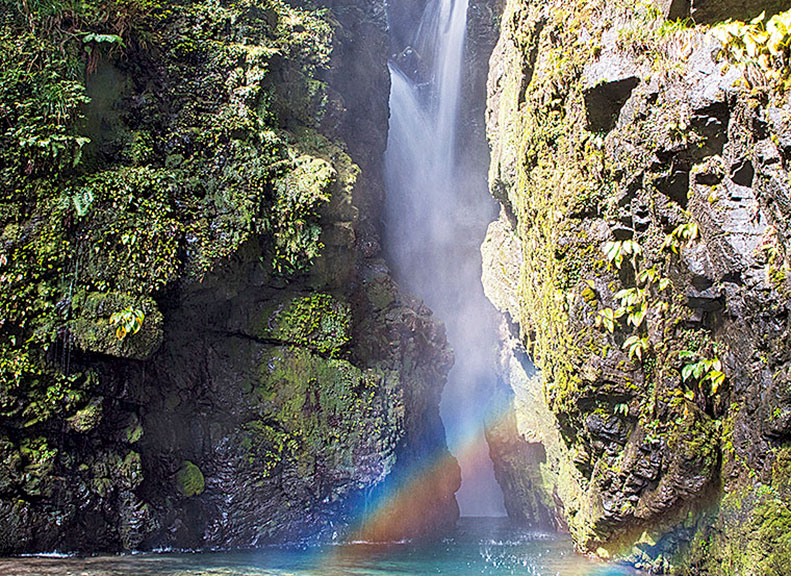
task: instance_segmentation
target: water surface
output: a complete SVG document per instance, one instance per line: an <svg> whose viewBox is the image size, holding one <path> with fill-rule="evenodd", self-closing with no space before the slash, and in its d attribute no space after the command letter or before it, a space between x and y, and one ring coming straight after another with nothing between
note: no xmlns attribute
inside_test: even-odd
<svg viewBox="0 0 791 576"><path fill-rule="evenodd" d="M627 568L603 564L575 555L569 539L563 536L538 533L515 527L504 519L462 518L454 536L432 545L408 543L380 545L362 543L305 548L295 547L270 547L254 551L234 552L143 554L81 558L32 557L0 559L0 573L4 576L350 576L425 576L441 574L460 576L484 575L489 576L521 575L530 576L622 576L638 574Z"/></svg>

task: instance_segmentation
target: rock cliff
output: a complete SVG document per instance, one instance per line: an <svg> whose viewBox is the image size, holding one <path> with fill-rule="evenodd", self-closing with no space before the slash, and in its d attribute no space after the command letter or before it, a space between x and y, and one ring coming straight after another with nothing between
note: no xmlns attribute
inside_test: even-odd
<svg viewBox="0 0 791 576"><path fill-rule="evenodd" d="M106 2L4 3L0 11L2 142L0 218L0 553L254 546L273 541L338 537L366 521L360 514L371 491L405 475L428 456L448 459L437 406L452 356L441 325L421 303L398 291L380 254L375 224L381 199L381 156L386 142L388 83L383 3L334 1L315 7L277 2ZM420 521L386 537L441 533L456 521L458 469L449 464L447 477L425 496Z"/></svg>
<svg viewBox="0 0 791 576"><path fill-rule="evenodd" d="M553 511L555 525L569 530L582 552L626 560L656 573L703 574L786 574L791 568L788 543L791 411L787 237L789 233L789 131L787 13L751 23L707 27L693 21L667 20L669 3L508 1L501 19L501 34L490 63L487 121L491 152L490 189L503 207L483 246L485 288L490 299L504 314L501 371L513 390L512 413L499 428L520 458L497 457L510 507ZM776 2L687 2L673 18L691 16L700 23L777 12Z"/></svg>

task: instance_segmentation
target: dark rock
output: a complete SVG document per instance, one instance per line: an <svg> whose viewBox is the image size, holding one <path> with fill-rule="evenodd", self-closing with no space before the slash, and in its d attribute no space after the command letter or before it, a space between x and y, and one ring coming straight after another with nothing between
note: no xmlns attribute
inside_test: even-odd
<svg viewBox="0 0 791 576"><path fill-rule="evenodd" d="M611 227L611 231L616 240L627 240L632 238L634 234L634 230L631 228L624 225L618 225Z"/></svg>
<svg viewBox="0 0 791 576"><path fill-rule="evenodd" d="M691 0L691 16L697 23L712 23L730 19L746 21L756 17L762 12L766 12L768 16L788 8L788 4L783 0Z"/></svg>
<svg viewBox="0 0 791 576"><path fill-rule="evenodd" d="M626 207L630 205L641 188L642 186L642 174L638 174L631 177L626 184L621 190L618 196L618 203L619 207Z"/></svg>
<svg viewBox="0 0 791 576"><path fill-rule="evenodd" d="M547 529L553 527L553 519L548 506L541 498L539 487L542 481L540 467L546 460L545 448L539 443L529 443L519 436L513 410L509 410L505 416L486 428L486 437L491 453L496 478L503 490L505 507L509 517L523 525L536 529Z"/></svg>
<svg viewBox="0 0 791 576"><path fill-rule="evenodd" d="M741 186L750 187L752 186L755 173L752 163L749 159L744 158L731 167L730 177L733 182Z"/></svg>
<svg viewBox="0 0 791 576"><path fill-rule="evenodd" d="M695 183L698 184L708 186L714 186L720 183L723 179L723 175L717 172L706 171L704 172L699 172L695 174Z"/></svg>
<svg viewBox="0 0 791 576"><path fill-rule="evenodd" d="M632 204L632 222L635 230L642 232L646 231L650 226L652 221L649 207L642 202L635 199Z"/></svg>
<svg viewBox="0 0 791 576"><path fill-rule="evenodd" d="M584 75L586 86L583 91L585 103L587 122L586 129L593 132L608 132L614 127L621 109L639 83L639 79L624 61L613 57L608 57L600 60L586 68Z"/></svg>
<svg viewBox="0 0 791 576"><path fill-rule="evenodd" d="M713 312L725 309L725 301L724 294L717 288L711 288L700 290L693 287L687 291L687 305L694 310L699 310L705 312Z"/></svg>
<svg viewBox="0 0 791 576"><path fill-rule="evenodd" d="M690 174L688 170L678 169L672 169L665 174L657 177L654 181L657 190L671 200L679 205L683 208L687 208L690 183Z"/></svg>
<svg viewBox="0 0 791 576"><path fill-rule="evenodd" d="M656 0L659 8L664 17L670 20L682 20L688 18L690 15L690 0Z"/></svg>
<svg viewBox="0 0 791 576"><path fill-rule="evenodd" d="M693 113L690 119L690 126L696 135L703 136L703 141L698 143L686 153L693 162L699 162L707 157L722 154L724 146L727 140L727 128L730 115L730 111L726 103L722 101L705 102L693 108Z"/></svg>
<svg viewBox="0 0 791 576"><path fill-rule="evenodd" d="M776 139L777 143L786 159L791 158L791 123L789 121L787 108L779 108L775 106L768 106L766 113L767 120L773 134Z"/></svg>
<svg viewBox="0 0 791 576"><path fill-rule="evenodd" d="M585 422L586 429L591 438L604 440L605 443L612 442L622 445L626 443L628 428L624 422L619 418L613 415L605 415L598 412L594 412L588 416Z"/></svg>

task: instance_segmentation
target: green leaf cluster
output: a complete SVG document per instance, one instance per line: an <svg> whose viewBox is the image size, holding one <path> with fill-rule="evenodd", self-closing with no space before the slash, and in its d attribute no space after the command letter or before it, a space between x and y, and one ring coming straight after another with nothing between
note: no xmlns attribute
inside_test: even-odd
<svg viewBox="0 0 791 576"><path fill-rule="evenodd" d="M697 353L689 351L682 351L679 355L680 359L690 361L683 366L681 373L684 382L693 381L697 382L702 386L708 382L710 385L710 390L712 395L716 394L725 381L725 375L722 371L722 364L719 358L715 357L711 359L699 358Z"/></svg>
<svg viewBox="0 0 791 576"><path fill-rule="evenodd" d="M114 313L110 316L109 321L111 325L116 326L116 337L122 342L127 336L135 334L141 329L145 316L142 310L129 306L120 311Z"/></svg>
<svg viewBox="0 0 791 576"><path fill-rule="evenodd" d="M746 72L757 72L765 83L773 87L788 89L791 85L791 10L774 15L767 21L765 12L748 23L729 20L712 28L711 34L722 43L724 56L730 61L744 68Z"/></svg>
<svg viewBox="0 0 791 576"><path fill-rule="evenodd" d="M633 261L642 255L642 249L638 243L632 240L625 240L623 241L609 241L604 245L603 250L609 264L620 270L622 266L625 257L630 257Z"/></svg>

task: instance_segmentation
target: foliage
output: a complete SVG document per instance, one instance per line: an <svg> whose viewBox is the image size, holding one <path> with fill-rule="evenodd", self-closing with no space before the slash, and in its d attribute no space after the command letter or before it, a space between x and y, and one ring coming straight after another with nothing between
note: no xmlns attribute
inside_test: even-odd
<svg viewBox="0 0 791 576"><path fill-rule="evenodd" d="M603 250L609 264L620 270L625 257L629 257L635 260L642 255L642 249L639 244L631 240L625 240L623 241L609 241L604 245Z"/></svg>
<svg viewBox="0 0 791 576"><path fill-rule="evenodd" d="M623 346L627 351L630 359L635 359L642 361L644 353L648 350L648 339L645 337L640 337L636 335L632 335L626 339Z"/></svg>
<svg viewBox="0 0 791 576"><path fill-rule="evenodd" d="M251 421L244 425L249 462L256 463L266 477L272 475L287 461L301 466L303 475L310 475L314 467L323 465L325 459L331 458L334 466L354 466L357 450L366 446L374 448L381 445L385 414L382 410L382 396L376 392L381 375L374 372L363 372L346 360L322 357L303 347L275 347L263 358L257 392L270 411L274 412L272 419Z"/></svg>
<svg viewBox="0 0 791 576"><path fill-rule="evenodd" d="M619 301L624 312L627 316L627 323L631 325L635 328L639 328L643 323L647 313L648 307L646 290L634 287L633 288L623 289L615 294L615 299Z"/></svg>
<svg viewBox="0 0 791 576"><path fill-rule="evenodd" d="M637 276L637 281L639 285L643 285L644 287L655 286L658 292L664 292L672 286L672 282L669 278L663 277L656 267L648 268L641 271Z"/></svg>
<svg viewBox="0 0 791 576"><path fill-rule="evenodd" d="M616 322L627 312L622 308L615 310L610 308L606 308L599 311L596 320L597 326L604 326L608 332L613 333L616 327Z"/></svg>
<svg viewBox="0 0 791 576"><path fill-rule="evenodd" d="M283 275L288 275L307 269L323 247L319 239L321 231L316 210L320 205L329 201L329 188L334 183L336 172L328 162L319 158L303 155L295 160L295 169L276 183L277 201L274 207L273 222L275 255L273 261L273 266L276 272Z"/></svg>
<svg viewBox="0 0 791 576"><path fill-rule="evenodd" d="M774 15L767 22L765 12L748 23L729 20L712 28L711 34L722 43L724 56L730 61L742 67L749 78L759 77L763 82L778 88L788 89L791 84L791 10Z"/></svg>
<svg viewBox="0 0 791 576"><path fill-rule="evenodd" d="M129 306L118 312L113 313L110 317L109 321L111 325L116 326L116 337L122 342L128 335L132 335L138 332L142 326L145 316L142 310Z"/></svg>
<svg viewBox="0 0 791 576"><path fill-rule="evenodd" d="M351 322L349 306L327 294L318 293L307 296L293 299L286 307L279 307L266 319L263 335L274 338L286 343L310 348L319 354L331 357L338 357L350 339Z"/></svg>
<svg viewBox="0 0 791 576"><path fill-rule="evenodd" d="M156 0L10 0L0 3L0 277L0 410L4 430L13 429L17 440L42 438L28 454L42 462L53 463L50 434L63 430L90 432L100 420L101 378L86 368L86 351L126 358L143 357L161 336L161 314L155 303L179 282L197 282L253 239L266 257L266 274L276 271L285 276L307 270L321 251L320 211L337 185L338 155L325 154L314 145L328 94L320 77L330 60L334 22L328 10L274 0L229 2L201 0L174 5ZM316 344L325 354L337 354L348 336L348 319L335 302L325 309L318 303L314 313L334 312L324 333L335 335ZM200 490L193 468L185 465L190 494Z"/></svg>
<svg viewBox="0 0 791 576"><path fill-rule="evenodd" d="M695 360L697 361L687 363L683 366L681 374L684 382L692 380L698 382L701 386L708 382L710 383L711 395L716 394L725 380L725 375L722 371L722 365L719 358L708 359L702 358L701 360L695 352L683 351L679 355L680 359L685 360Z"/></svg>
<svg viewBox="0 0 791 576"><path fill-rule="evenodd" d="M697 224L693 222L687 222L676 227L665 239L661 247L661 251L668 251L678 255L682 247L696 240L699 235L699 229Z"/></svg>

